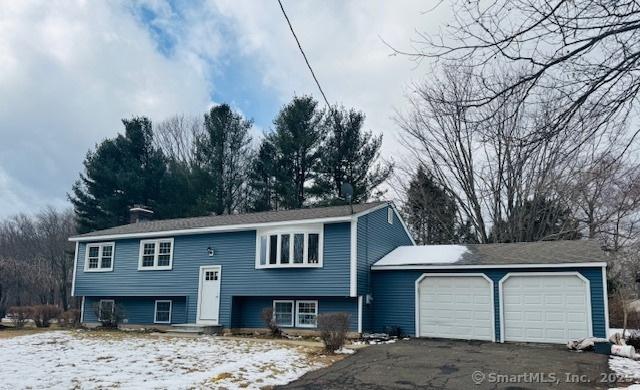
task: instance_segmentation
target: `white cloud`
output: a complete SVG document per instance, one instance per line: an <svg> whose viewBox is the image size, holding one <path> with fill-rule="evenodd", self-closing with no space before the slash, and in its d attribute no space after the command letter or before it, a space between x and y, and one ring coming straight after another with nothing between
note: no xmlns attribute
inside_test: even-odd
<svg viewBox="0 0 640 390"><path fill-rule="evenodd" d="M204 0L203 4L181 3L179 10L163 0L141 0L135 3L88 1L71 2L5 2L0 9L0 137L0 217L26 209L38 209L47 203L62 204L78 173L87 150L103 139L122 129L120 119L135 115L147 115L156 120L177 113L201 115L212 102L213 77L225 77L217 65L247 61L257 71L262 91L276 91L270 103L284 104L295 94L319 94L287 26L276 1L230 0ZM416 0L396 2L377 1L324 2L284 0L285 8L330 101L361 109L368 116L366 127L385 136L383 156L399 156L398 128L393 119L395 108L403 108L408 84L425 76L426 69L400 56L391 56L382 39L404 48L415 35L415 30L435 32L444 19L444 10L423 14L425 5ZM147 27L141 23L140 12L142 5L156 14ZM172 43L169 52L157 42L157 29ZM243 113L252 118L251 107L244 106ZM215 94L225 100L224 90Z"/></svg>
<svg viewBox="0 0 640 390"><path fill-rule="evenodd" d="M166 57L157 50L155 41L124 5L112 2L77 1L73 2L5 2L0 10L0 163L4 179L0 181L0 216L30 209L37 209L48 203L61 204L81 168L81 163L87 150L101 140L123 130L119 119L137 115L146 115L159 119L174 113L201 113L210 102L209 93L211 87L203 72L203 61L195 52L191 57L179 56ZM26 200L22 195L26 191L30 193Z"/></svg>

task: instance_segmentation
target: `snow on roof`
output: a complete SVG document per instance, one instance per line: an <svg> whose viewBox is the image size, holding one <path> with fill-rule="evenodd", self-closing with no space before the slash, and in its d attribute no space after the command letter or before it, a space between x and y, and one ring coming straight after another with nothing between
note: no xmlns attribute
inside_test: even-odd
<svg viewBox="0 0 640 390"><path fill-rule="evenodd" d="M375 266L386 265L408 265L431 264L450 264L455 263L461 260L463 255L468 252L468 248L463 245L425 245L421 246L402 246L398 247L389 253L374 264Z"/></svg>

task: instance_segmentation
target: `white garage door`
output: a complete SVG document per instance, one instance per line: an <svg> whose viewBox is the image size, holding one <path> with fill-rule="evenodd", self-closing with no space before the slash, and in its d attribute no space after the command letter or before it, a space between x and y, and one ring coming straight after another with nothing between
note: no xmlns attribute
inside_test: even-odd
<svg viewBox="0 0 640 390"><path fill-rule="evenodd" d="M564 343L572 339L590 336L589 293L588 282L573 273L572 275L537 275L509 276L502 283L503 336L505 341Z"/></svg>
<svg viewBox="0 0 640 390"><path fill-rule="evenodd" d="M434 337L467 339L494 340L494 324L492 283L488 280L481 276L426 276L418 283L418 322L419 326L418 335L422 337Z"/></svg>

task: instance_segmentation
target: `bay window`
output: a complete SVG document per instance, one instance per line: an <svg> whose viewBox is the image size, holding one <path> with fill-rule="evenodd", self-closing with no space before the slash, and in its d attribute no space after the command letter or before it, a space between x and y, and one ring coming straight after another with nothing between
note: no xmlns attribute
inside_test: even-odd
<svg viewBox="0 0 640 390"><path fill-rule="evenodd" d="M269 229L258 230L256 242L256 268L301 267L322 267L322 251L323 225L318 225L293 226L289 228Z"/></svg>

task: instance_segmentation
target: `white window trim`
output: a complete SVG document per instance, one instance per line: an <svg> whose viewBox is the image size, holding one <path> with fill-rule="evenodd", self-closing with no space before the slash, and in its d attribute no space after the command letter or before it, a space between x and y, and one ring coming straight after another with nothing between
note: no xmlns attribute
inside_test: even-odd
<svg viewBox="0 0 640 390"><path fill-rule="evenodd" d="M103 320L101 317L102 310L102 306L103 302L111 302L112 304L112 315L115 311L115 300L113 299L102 299L99 301L98 312L98 321L102 321Z"/></svg>
<svg viewBox="0 0 640 390"><path fill-rule="evenodd" d="M296 327L301 328L317 328L318 306L318 301L316 300L297 300L295 304L295 319ZM316 325L300 324L298 320L299 314L299 304L301 303L311 303L315 304Z"/></svg>
<svg viewBox="0 0 640 390"><path fill-rule="evenodd" d="M138 269L139 271L158 270L171 270L173 265L174 243L174 238L165 238L161 239L140 240L139 245L139 258ZM170 242L171 244L169 264L168 266L158 266L158 262L160 243L164 242ZM143 259L144 245L148 243L155 243L154 252L154 265L147 267L143 267Z"/></svg>
<svg viewBox="0 0 640 390"><path fill-rule="evenodd" d="M276 304L279 303L290 303L291 305L291 312L292 316L291 323L289 324L276 324L277 326L282 327L294 327L296 315L296 305L294 300L273 300L273 307L272 307L274 322L276 319Z"/></svg>
<svg viewBox="0 0 640 390"><path fill-rule="evenodd" d="M172 300L155 300L154 309L154 323L161 324L169 324L171 323L172 313ZM169 317L168 321L158 321L157 318L157 307L158 303L166 303L168 302L169 304Z"/></svg>
<svg viewBox="0 0 640 390"><path fill-rule="evenodd" d="M85 259L84 272L109 272L113 271L114 264L115 260L115 242L102 242L98 243L90 243L85 246ZM98 260L99 268L89 268L89 247L99 247ZM102 260L103 248L106 246L112 246L111 262L111 266L108 268L102 268Z"/></svg>
<svg viewBox="0 0 640 390"><path fill-rule="evenodd" d="M324 233L324 224L306 224L304 225L298 225L281 227L273 229L260 229L256 230L256 248L255 269L278 268L323 268ZM303 263L293 263L294 234L304 234ZM318 234L318 263L308 263L308 240L309 234ZM289 242L289 251L290 249L289 263L280 263L281 259L281 237L286 234L291 235ZM269 264L270 246L270 235L277 235L277 243L278 247L276 253L276 264ZM267 236L266 261L264 265L260 263L261 239L262 236Z"/></svg>

